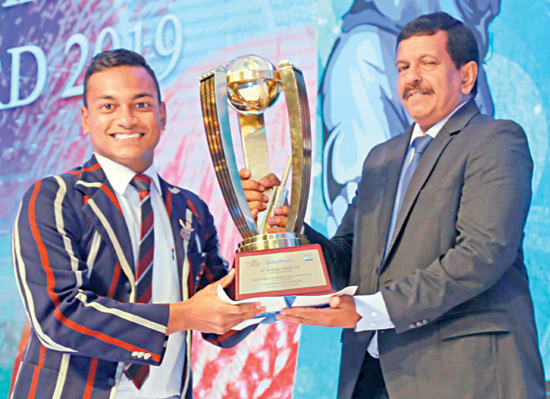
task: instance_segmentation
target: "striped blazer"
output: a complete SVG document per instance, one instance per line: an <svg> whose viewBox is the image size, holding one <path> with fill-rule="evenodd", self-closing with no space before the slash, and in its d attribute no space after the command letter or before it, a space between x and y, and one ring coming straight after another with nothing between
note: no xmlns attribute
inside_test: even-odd
<svg viewBox="0 0 550 399"><path fill-rule="evenodd" d="M134 262L128 229L115 194L97 160L93 156L86 164L60 176L48 177L35 183L24 196L12 235L12 252L16 279L32 329L26 349L19 368L11 398L66 398L101 399L114 398L124 363L160 364L164 355L169 309L168 304L134 304L135 292ZM219 255L216 229L206 204L190 191L175 187L160 179L163 197L173 230L180 282L184 265L191 267L187 281L182 281L182 290L186 284L191 294L225 275L227 264ZM251 330L225 335L204 334L204 338L223 347L233 346ZM184 370L182 398L192 398L190 363L190 336L188 332L186 366ZM180 222L193 229L191 234L182 234Z"/></svg>

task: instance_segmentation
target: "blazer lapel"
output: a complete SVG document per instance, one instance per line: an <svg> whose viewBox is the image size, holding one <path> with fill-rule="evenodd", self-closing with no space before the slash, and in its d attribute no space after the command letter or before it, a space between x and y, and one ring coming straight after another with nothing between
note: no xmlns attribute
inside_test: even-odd
<svg viewBox="0 0 550 399"><path fill-rule="evenodd" d="M406 132L396 137L396 139L388 142L386 158L387 162L386 178L386 182L382 184L383 191L382 192L379 220L378 226L379 234L378 233L379 240L377 244L378 258L382 261L383 259L388 237L389 230L399 179L405 156L407 152L413 128L411 126Z"/></svg>
<svg viewBox="0 0 550 399"><path fill-rule="evenodd" d="M350 277L350 285L359 284L361 294L372 294L378 290L378 274L380 270L378 266L383 263L385 249L400 173L412 131L410 127L406 132L387 141L380 149L381 153L370 161L369 166L363 175L367 182L363 188L360 182L359 195L366 189L364 197L359 196L357 205L360 213L373 214L374 218L374 223L359 223L356 218L356 226L359 225L361 229L354 241L354 251L353 262ZM373 237L371 231L373 224L377 227L374 246L362 247L363 241L360 237ZM365 267L365 262L369 264L374 263L377 267ZM372 190L376 191L376 195L372 195ZM361 256L364 250L366 256Z"/></svg>
<svg viewBox="0 0 550 399"><path fill-rule="evenodd" d="M82 168L78 173L80 173L79 179L76 184L76 188L84 194L86 199L82 209L90 222L100 233L102 237L114 250L119 264L132 286L132 290L130 302L134 302L135 289L134 262L131 242L126 222L115 193L98 163L94 155Z"/></svg>
<svg viewBox="0 0 550 399"><path fill-rule="evenodd" d="M185 245L186 247L185 241L190 241L191 238L187 231L183 228L182 223L186 226L186 215L188 207L183 194L181 190L175 187L171 186L159 176L162 193L172 230L175 248L178 274L179 279L182 285L182 293L183 291L183 277L182 275L187 255Z"/></svg>
<svg viewBox="0 0 550 399"><path fill-rule="evenodd" d="M467 124L479 111L474 101L471 100L453 115L440 131L427 148L419 162L410 181L404 196L400 211L399 212L386 259L391 252L398 236L403 228L406 220L422 188L428 179L443 151L452 140L454 135L459 133ZM400 169L396 174L400 176ZM394 193L393 199L395 197L396 187Z"/></svg>

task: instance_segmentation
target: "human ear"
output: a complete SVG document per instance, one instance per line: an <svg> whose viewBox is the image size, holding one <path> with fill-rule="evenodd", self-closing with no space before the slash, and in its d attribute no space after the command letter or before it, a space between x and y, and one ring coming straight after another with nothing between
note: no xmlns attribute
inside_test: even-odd
<svg viewBox="0 0 550 399"><path fill-rule="evenodd" d="M161 124L161 128L164 129L165 129L167 115L166 112L166 106L165 102L161 102L160 107Z"/></svg>
<svg viewBox="0 0 550 399"><path fill-rule="evenodd" d="M470 94L476 81L478 73L478 64L474 61L470 61L461 67L460 70L462 78L461 92L464 94Z"/></svg>
<svg viewBox="0 0 550 399"><path fill-rule="evenodd" d="M90 129L89 128L89 113L87 107L83 105L80 110L81 110L81 119L84 133L89 133Z"/></svg>

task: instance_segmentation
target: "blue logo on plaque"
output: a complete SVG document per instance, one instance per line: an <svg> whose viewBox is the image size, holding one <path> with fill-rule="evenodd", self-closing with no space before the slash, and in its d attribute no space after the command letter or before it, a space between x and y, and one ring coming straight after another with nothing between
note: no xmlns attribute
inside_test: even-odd
<svg viewBox="0 0 550 399"><path fill-rule="evenodd" d="M313 255L311 254L307 254L303 255L303 260L306 261L312 261L313 259Z"/></svg>

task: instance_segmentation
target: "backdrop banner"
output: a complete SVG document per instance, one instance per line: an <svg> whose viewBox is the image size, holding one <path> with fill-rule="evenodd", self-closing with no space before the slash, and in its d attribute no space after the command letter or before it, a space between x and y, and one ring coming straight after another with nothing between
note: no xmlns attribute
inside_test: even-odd
<svg viewBox="0 0 550 399"><path fill-rule="evenodd" d="M211 162L201 114L199 76L244 54L257 54L276 63L287 59L302 70L308 95L312 130L312 182L305 221L328 236L333 235L355 192L364 158L373 146L399 133L410 123L396 93L395 42L398 29L420 14L442 10L464 21L475 32L484 59L477 101L485 112L520 123L526 131L535 165L532 205L525 232L525 252L547 380L550 380L550 213L550 155L548 151L550 115L550 51L547 28L550 24L550 3L546 0L447 0L269 0L179 1L107 0L60 2L41 0L0 0L0 313L0 397L7 397L16 358L21 355L29 327L13 274L10 234L22 195L33 182L47 175L63 173L82 163L91 153L90 141L82 131L80 113L84 69L93 56L102 50L124 47L142 54L157 74L168 113L167 127L157 148L155 161L160 174L168 181L196 192L208 203L219 231L222 254L231 263L240 238L224 203ZM340 364L340 330L315 327L299 327L293 323L280 322L261 326L236 348L225 350L207 343L195 333L192 350L195 398L335 398ZM278 101L265 116L268 128L270 163L273 170L284 170L290 148L288 120L284 101ZM232 113L231 128L238 131L236 116ZM241 152L236 159L243 165Z"/></svg>

